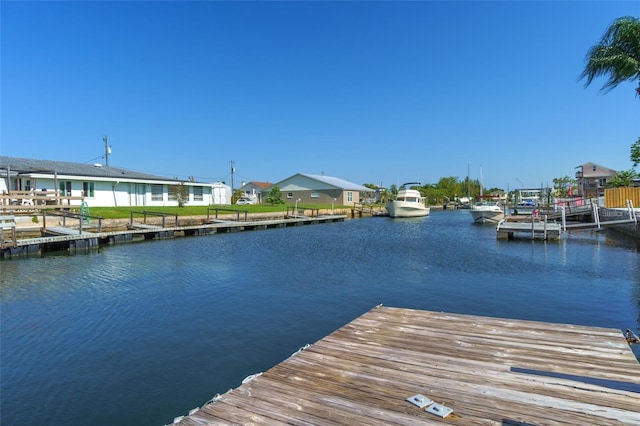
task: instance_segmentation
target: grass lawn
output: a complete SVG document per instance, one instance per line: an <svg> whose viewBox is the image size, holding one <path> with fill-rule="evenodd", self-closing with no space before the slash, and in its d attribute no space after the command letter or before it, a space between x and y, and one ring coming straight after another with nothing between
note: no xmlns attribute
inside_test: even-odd
<svg viewBox="0 0 640 426"><path fill-rule="evenodd" d="M118 219L129 218L132 211L136 213L141 213L144 211L158 213L164 213L168 215L189 216L207 216L207 208L213 213L216 208L221 209L253 213L276 212L285 212L289 206L291 208L294 206L285 204L275 205L262 205L226 205L204 206L186 206L182 207L172 206L163 207L157 206L142 206L134 207L130 206L124 207L90 207L90 215L94 217L101 217L105 219ZM299 209L303 208L312 209L331 209L331 205L298 205ZM342 206L335 206L336 209L345 207Z"/></svg>

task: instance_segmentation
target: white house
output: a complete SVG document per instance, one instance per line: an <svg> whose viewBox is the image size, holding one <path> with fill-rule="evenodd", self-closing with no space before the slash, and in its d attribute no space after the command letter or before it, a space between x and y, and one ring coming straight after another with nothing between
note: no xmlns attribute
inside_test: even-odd
<svg viewBox="0 0 640 426"><path fill-rule="evenodd" d="M231 188L222 182L206 183L191 181L182 181L99 164L87 164L57 161L29 159L0 156L0 191L6 192L17 191L32 191L57 190L64 196L83 196L87 205L96 207L145 206L170 206L179 204L168 188L177 185L185 185L189 190L187 205L201 206L227 204L231 203Z"/></svg>
<svg viewBox="0 0 640 426"><path fill-rule="evenodd" d="M252 201L257 204L263 203L266 198L264 191L271 187L274 184L267 182L263 182L253 181L248 183L242 182L241 187L238 189L243 193L243 197L248 199Z"/></svg>
<svg viewBox="0 0 640 426"><path fill-rule="evenodd" d="M267 194L274 185L278 187L287 203L295 203L298 199L301 204L307 203L320 204L353 205L373 196L376 190L335 177L320 175L298 173L288 178L276 183L270 188L265 190Z"/></svg>

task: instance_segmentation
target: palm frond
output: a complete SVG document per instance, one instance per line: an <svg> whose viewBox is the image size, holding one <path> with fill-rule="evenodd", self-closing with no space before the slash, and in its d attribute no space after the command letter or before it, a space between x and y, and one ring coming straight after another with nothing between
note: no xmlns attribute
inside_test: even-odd
<svg viewBox="0 0 640 426"><path fill-rule="evenodd" d="M585 87L590 85L596 77L608 76L608 80L601 89L606 92L612 89L624 81L640 80L640 19L632 17L622 17L613 22L602 37L601 41L590 49L585 57L586 65L579 79L586 79Z"/></svg>

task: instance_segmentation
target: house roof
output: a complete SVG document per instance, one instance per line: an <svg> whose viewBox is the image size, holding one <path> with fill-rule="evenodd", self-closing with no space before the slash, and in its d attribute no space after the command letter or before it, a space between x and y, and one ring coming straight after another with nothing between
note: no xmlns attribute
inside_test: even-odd
<svg viewBox="0 0 640 426"><path fill-rule="evenodd" d="M335 186L342 189L348 190L363 191L365 192L374 190L363 186L340 178L322 175L306 174L300 174L303 176L323 182L327 184Z"/></svg>
<svg viewBox="0 0 640 426"><path fill-rule="evenodd" d="M100 178L111 178L141 180L147 180L178 181L178 180L145 173L142 173L116 167L97 166L92 164L77 163L63 161L28 159L4 156L0 156L0 169L9 169L13 172L24 174L52 174L56 173L60 175L82 176Z"/></svg>
<svg viewBox="0 0 640 426"><path fill-rule="evenodd" d="M369 192L376 191L371 189L340 178L328 176L302 173L296 174L275 184L279 186L283 189L282 185L296 180L296 178L300 177L318 182L327 186L339 189L352 191Z"/></svg>
<svg viewBox="0 0 640 426"><path fill-rule="evenodd" d="M247 184L250 185L251 185L264 189L271 187L273 184L269 182L264 182L252 181Z"/></svg>
<svg viewBox="0 0 640 426"><path fill-rule="evenodd" d="M577 168L581 168L583 173L584 178L585 177L610 176L614 176L617 172L616 170L608 168L592 162L588 162L583 164L575 167ZM595 171L592 169L595 167Z"/></svg>

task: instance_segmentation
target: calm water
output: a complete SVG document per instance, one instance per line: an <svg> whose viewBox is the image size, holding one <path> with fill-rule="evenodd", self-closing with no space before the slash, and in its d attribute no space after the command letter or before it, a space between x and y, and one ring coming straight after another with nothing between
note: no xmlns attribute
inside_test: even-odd
<svg viewBox="0 0 640 426"><path fill-rule="evenodd" d="M340 223L188 238L114 246L88 254L47 256L1 262L1 425L166 424L217 394L238 386L243 378L277 364L305 344L316 341L380 303L390 306L638 330L640 314L640 253L599 233L574 233L559 242L497 241L494 226L471 225L468 211L433 211L430 217L404 220L383 218L353 220Z"/></svg>

